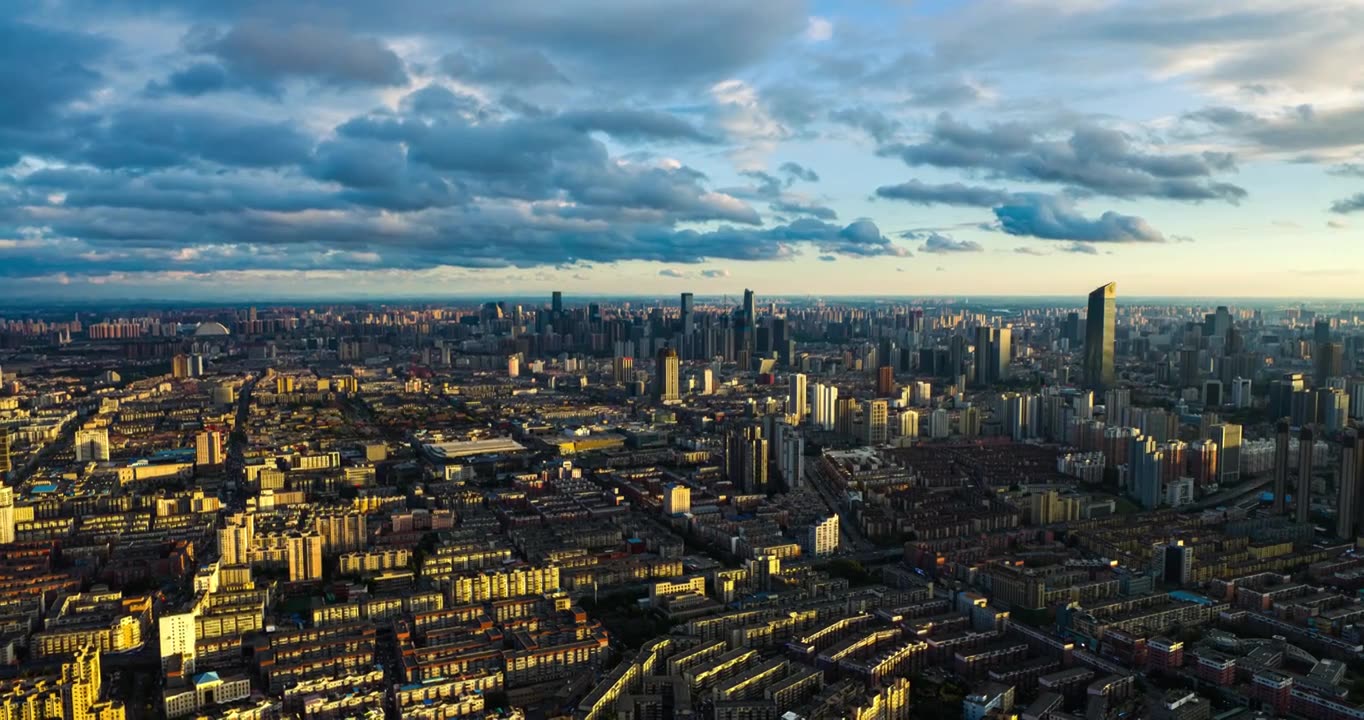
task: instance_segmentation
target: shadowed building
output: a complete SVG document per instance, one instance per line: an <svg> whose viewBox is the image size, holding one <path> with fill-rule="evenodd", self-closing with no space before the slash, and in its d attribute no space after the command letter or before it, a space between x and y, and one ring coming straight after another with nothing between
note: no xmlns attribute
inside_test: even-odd
<svg viewBox="0 0 1364 720"><path fill-rule="evenodd" d="M1103 390L1115 385L1114 354L1116 318L1116 283L1108 283L1089 294L1084 353L1084 376L1086 387L1095 390Z"/></svg>

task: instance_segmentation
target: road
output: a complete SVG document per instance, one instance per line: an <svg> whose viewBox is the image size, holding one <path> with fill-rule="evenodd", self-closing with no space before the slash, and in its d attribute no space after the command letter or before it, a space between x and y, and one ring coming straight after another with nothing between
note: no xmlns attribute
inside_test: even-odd
<svg viewBox="0 0 1364 720"><path fill-rule="evenodd" d="M251 395L260 377L252 377L243 384L238 394L236 415L232 431L229 437L225 466L230 481L225 491L228 495L224 499L231 508L240 509L245 508L245 452L247 444L246 424L249 416Z"/></svg>

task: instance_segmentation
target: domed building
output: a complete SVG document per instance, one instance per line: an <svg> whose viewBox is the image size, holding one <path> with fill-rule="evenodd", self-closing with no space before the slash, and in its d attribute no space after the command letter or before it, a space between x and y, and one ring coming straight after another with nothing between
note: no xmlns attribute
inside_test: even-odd
<svg viewBox="0 0 1364 720"><path fill-rule="evenodd" d="M194 336L199 337L217 337L230 335L228 328L218 322L211 321L200 323L195 329Z"/></svg>

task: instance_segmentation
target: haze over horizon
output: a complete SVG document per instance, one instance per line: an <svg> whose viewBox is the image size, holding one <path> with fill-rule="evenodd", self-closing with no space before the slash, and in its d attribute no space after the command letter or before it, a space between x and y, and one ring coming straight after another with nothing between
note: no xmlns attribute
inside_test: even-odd
<svg viewBox="0 0 1364 720"><path fill-rule="evenodd" d="M453 5L415 0L326 2L16 0L0 23L0 274L12 299L209 300L486 296L733 294L748 286L767 296L1078 296L1112 279L1123 297L1357 298L1364 265L1364 88L1340 69L1364 66L1364 0L1219 3L1109 0L849 3L596 0Z"/></svg>

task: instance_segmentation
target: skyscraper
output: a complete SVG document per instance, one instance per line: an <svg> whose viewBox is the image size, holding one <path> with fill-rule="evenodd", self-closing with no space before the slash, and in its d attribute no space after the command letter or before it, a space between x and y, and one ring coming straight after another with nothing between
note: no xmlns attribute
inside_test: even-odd
<svg viewBox="0 0 1364 720"><path fill-rule="evenodd" d="M877 377L876 390L878 397L889 397L893 395L895 391L894 370L892 366L884 364L878 368Z"/></svg>
<svg viewBox="0 0 1364 720"><path fill-rule="evenodd" d="M1311 425L1301 428L1299 438L1299 462L1297 486L1295 493L1296 509L1296 522L1301 523L1307 523L1310 519L1312 473L1315 436Z"/></svg>
<svg viewBox="0 0 1364 720"><path fill-rule="evenodd" d="M801 373L794 373L789 378L787 414L794 416L796 425L800 424L806 416L807 400L807 376Z"/></svg>
<svg viewBox="0 0 1364 720"><path fill-rule="evenodd" d="M1288 484L1289 468L1290 427L1287 417L1278 421L1276 428L1273 473L1273 500L1272 511L1275 516L1285 515L1287 510L1286 497Z"/></svg>
<svg viewBox="0 0 1364 720"><path fill-rule="evenodd" d="M0 428L0 480L4 479L12 469L10 450L10 435L7 429Z"/></svg>
<svg viewBox="0 0 1364 720"><path fill-rule="evenodd" d="M553 291L551 301L551 311L554 316L557 316L561 314L563 310L563 300L561 291Z"/></svg>
<svg viewBox="0 0 1364 720"><path fill-rule="evenodd" d="M0 485L0 545L13 543L15 539L15 512L12 489L6 485Z"/></svg>
<svg viewBox="0 0 1364 720"><path fill-rule="evenodd" d="M1210 439L1216 443L1220 460L1219 484L1224 485L1231 484L1239 481L1240 473L1240 459L1242 440L1242 428L1239 424L1227 423L1221 423L1210 427Z"/></svg>
<svg viewBox="0 0 1364 720"><path fill-rule="evenodd" d="M827 431L834 429L837 417L836 412L836 406L838 398L838 390L836 386L817 383L814 387L812 405L812 424L818 429Z"/></svg>
<svg viewBox="0 0 1364 720"><path fill-rule="evenodd" d="M680 310L681 330L684 335L688 336L692 334L694 330L694 304L693 293L689 292L683 292L680 296Z"/></svg>
<svg viewBox="0 0 1364 720"><path fill-rule="evenodd" d="M1336 533L1338 538L1352 540L1356 538L1360 528L1358 524L1360 511L1361 493L1361 480L1364 476L1361 472L1360 439L1356 431L1348 430L1341 439L1341 461L1337 483L1338 491Z"/></svg>
<svg viewBox="0 0 1364 720"><path fill-rule="evenodd" d="M726 472L728 479L746 493L751 494L765 493L768 489L768 444L759 425L747 425L742 427L731 429L726 441Z"/></svg>
<svg viewBox="0 0 1364 720"><path fill-rule="evenodd" d="M1114 355L1116 320L1116 283L1111 282L1093 291L1089 296L1084 355L1084 380L1087 387L1097 390L1105 390L1115 384Z"/></svg>
<svg viewBox="0 0 1364 720"><path fill-rule="evenodd" d="M863 405L863 422L864 440L867 445L878 445L883 444L887 441L888 423L888 402L883 399L866 400Z"/></svg>
<svg viewBox="0 0 1364 720"><path fill-rule="evenodd" d="M680 396L679 384L680 364L677 352L672 347L663 347L657 354L655 374L654 399L658 402L673 402L678 400Z"/></svg>
<svg viewBox="0 0 1364 720"><path fill-rule="evenodd" d="M1313 381L1314 387L1321 388L1325 387L1328 379L1344 376L1344 349L1342 344L1333 342L1321 342L1314 347L1314 359L1315 365Z"/></svg>

